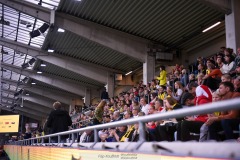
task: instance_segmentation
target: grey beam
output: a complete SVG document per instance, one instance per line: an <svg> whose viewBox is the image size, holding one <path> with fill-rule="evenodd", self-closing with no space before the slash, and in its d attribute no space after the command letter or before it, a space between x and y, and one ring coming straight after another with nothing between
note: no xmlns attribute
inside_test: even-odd
<svg viewBox="0 0 240 160"><path fill-rule="evenodd" d="M51 108L49 107L44 106L36 104L36 102L30 103L29 102L24 100L23 103L23 105L20 99L18 102L15 103L25 106L24 107L31 109L29 110L34 110L38 112L47 114L51 112L53 110L52 106ZM9 101L13 101L16 99L12 98L2 96L4 97L1 98ZM12 105L9 103L7 103L7 105Z"/></svg>
<svg viewBox="0 0 240 160"><path fill-rule="evenodd" d="M42 89L42 88L36 86L32 86L24 83L25 84L18 84L18 81L8 79L4 78L1 78L2 82L3 82L16 86L25 90L39 95L42 96L58 101L62 103L69 104L71 103L71 99L78 98L78 96L76 95L64 92L51 90L46 88Z"/></svg>
<svg viewBox="0 0 240 160"><path fill-rule="evenodd" d="M223 13L229 15L227 14L231 14L232 10L231 5L231 0L197 0L200 2L217 10Z"/></svg>
<svg viewBox="0 0 240 160"><path fill-rule="evenodd" d="M37 108L37 110L35 106L30 106L27 104L23 103L23 107L17 107L13 109L22 108L24 108L25 111L29 111L31 114L31 112L35 113L39 113L40 115L44 115L45 116L49 114L51 110L49 111L43 108L44 107L40 108ZM5 105L10 105L10 103L1 103ZM11 98L3 97L1 98L4 99L9 99Z"/></svg>
<svg viewBox="0 0 240 160"><path fill-rule="evenodd" d="M142 38L141 38L122 32L94 23L72 16L62 13L55 13L55 25L61 28L65 29L74 33L89 40L124 54L128 56L132 57L141 62L145 62L145 58L147 51L147 47L150 41ZM15 0L7 1L9 0L0 0L1 3L8 6L27 14L40 19L46 22L50 22L50 10L51 9L47 10L42 7L37 5L33 5L28 2L21 1Z"/></svg>
<svg viewBox="0 0 240 160"><path fill-rule="evenodd" d="M29 114L25 112L19 111L15 111L17 110L13 111L15 112L11 111L11 109L5 107L1 107L1 109L15 113L20 115L24 115L25 116L36 120L40 121L44 118L38 116Z"/></svg>
<svg viewBox="0 0 240 160"><path fill-rule="evenodd" d="M43 106L45 106L52 109L52 106L55 101L49 100L48 98L48 100L45 98L37 96L32 96L34 95L27 96L23 95L24 101L28 101L39 104Z"/></svg>
<svg viewBox="0 0 240 160"><path fill-rule="evenodd" d="M28 101L44 106L48 108L51 108L52 110L52 104L56 101L51 100L47 98L42 97L34 95L26 96L27 95L22 95L20 99L19 97L18 104L22 99L23 97L24 101ZM4 92L8 92L10 95L11 93L14 94L14 91L2 89ZM5 97L1 97L3 98L10 101L14 101L16 99Z"/></svg>
<svg viewBox="0 0 240 160"><path fill-rule="evenodd" d="M77 85L75 81L66 79L67 80L60 79L60 77L50 75L46 76L48 74L42 74L40 75L35 73L31 70L25 69L24 71L22 68L5 63L2 62L1 65L1 67L19 74L22 74L26 76L37 80L42 82L53 86L70 92L78 95L85 96L85 87L81 87L78 83Z"/></svg>
<svg viewBox="0 0 240 160"><path fill-rule="evenodd" d="M34 47L24 44L14 41L4 38L0 37L0 45L13 49L16 51L27 54L47 62L53 64L57 66L74 72L78 74L83 75L87 77L102 83L107 84L107 72L111 72L122 73L122 71L110 69L104 67L83 61L77 60L73 58L54 54L45 52L38 48Z"/></svg>
<svg viewBox="0 0 240 160"><path fill-rule="evenodd" d="M24 108L38 112L41 114L49 115L49 114L52 110L52 109L44 107L45 106L42 106L34 104L34 105L26 101L24 101L23 104L23 108Z"/></svg>
<svg viewBox="0 0 240 160"><path fill-rule="evenodd" d="M20 107L17 107L13 109L18 110L20 110L18 111L25 112L27 114L29 114L40 117L44 118L48 116L44 114L40 114L39 112L34 111L30 111L26 109L24 109ZM1 103L4 105L8 105L8 103Z"/></svg>

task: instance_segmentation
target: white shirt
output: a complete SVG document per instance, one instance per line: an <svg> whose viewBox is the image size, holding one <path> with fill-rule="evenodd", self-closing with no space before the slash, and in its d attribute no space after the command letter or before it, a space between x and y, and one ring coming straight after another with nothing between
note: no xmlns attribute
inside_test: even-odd
<svg viewBox="0 0 240 160"><path fill-rule="evenodd" d="M223 65L220 69L223 75L224 74L228 74L233 67L235 63L233 60L230 64L223 64Z"/></svg>
<svg viewBox="0 0 240 160"><path fill-rule="evenodd" d="M146 114L144 115L148 115L148 111L150 107L150 105L146 104L144 107L142 104L142 109L140 110Z"/></svg>

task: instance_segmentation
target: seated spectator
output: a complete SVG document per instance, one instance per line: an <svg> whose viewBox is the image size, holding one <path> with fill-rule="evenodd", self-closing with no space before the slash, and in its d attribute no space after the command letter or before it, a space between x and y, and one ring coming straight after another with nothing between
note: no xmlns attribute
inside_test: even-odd
<svg viewBox="0 0 240 160"><path fill-rule="evenodd" d="M155 79L153 79L150 84L150 93L151 93L155 92L157 84L156 83Z"/></svg>
<svg viewBox="0 0 240 160"><path fill-rule="evenodd" d="M160 142L161 141L173 141L174 133L176 130L177 122L183 120L180 118L176 119L172 118L174 119L167 120L158 126L157 127L159 135ZM177 102L174 98L170 97L167 97L164 101L165 106L168 112L173 110L180 109L183 107L179 104Z"/></svg>
<svg viewBox="0 0 240 160"><path fill-rule="evenodd" d="M197 75L197 83L198 85L202 85L204 81L204 79L203 79L205 75L204 75L201 73Z"/></svg>
<svg viewBox="0 0 240 160"><path fill-rule="evenodd" d="M138 106L134 106L132 110L132 113L134 118L138 117L138 113L140 112L140 107Z"/></svg>
<svg viewBox="0 0 240 160"><path fill-rule="evenodd" d="M154 121L153 121L146 123L147 131L148 129L150 141L159 141L158 133L156 129L156 125ZM155 112L155 108L154 106L150 106L148 113L150 116L150 114L154 114Z"/></svg>
<svg viewBox="0 0 240 160"><path fill-rule="evenodd" d="M221 81L222 82L227 82L225 81L231 82L232 80L231 76L228 74L224 74L223 76L222 74Z"/></svg>
<svg viewBox="0 0 240 160"><path fill-rule="evenodd" d="M218 90L218 88L222 74L222 73L218 68L217 70L213 64L208 64L207 66L210 71L211 72L203 77L204 81L204 83L202 83L210 88L210 89L215 91L217 88Z"/></svg>
<svg viewBox="0 0 240 160"><path fill-rule="evenodd" d="M204 64L202 63L201 62L198 66L198 74L202 73L202 74L206 75L206 68Z"/></svg>
<svg viewBox="0 0 240 160"><path fill-rule="evenodd" d="M147 104L147 100L145 98L141 98L140 102L141 106L141 111L145 113L146 116L148 113L148 111L150 106L151 105Z"/></svg>
<svg viewBox="0 0 240 160"><path fill-rule="evenodd" d="M184 106L193 106L195 103L195 98L193 94L188 92L187 92L183 93L183 94L181 98L181 105Z"/></svg>
<svg viewBox="0 0 240 160"><path fill-rule="evenodd" d="M235 58L231 55L225 55L225 62L221 68L220 69L223 75L224 74L230 74L228 73L234 70L234 64L235 66L234 62L235 64L234 59Z"/></svg>
<svg viewBox="0 0 240 160"><path fill-rule="evenodd" d="M150 96L151 102L150 100L150 105L154 105L154 104L158 97L158 94L154 92L155 93L151 93Z"/></svg>
<svg viewBox="0 0 240 160"><path fill-rule="evenodd" d="M162 86L162 84L158 89L158 99L164 100L167 96L166 90L166 86Z"/></svg>
<svg viewBox="0 0 240 160"><path fill-rule="evenodd" d="M188 117L183 121L181 123L181 129L179 128L177 134L180 134L179 136L177 137L179 138L178 140L186 141L190 140L190 133L200 133L200 129L203 124L207 121L208 116L206 114L202 114L200 115ZM196 87L195 91L196 91L195 105L197 105L198 106L203 104L212 102L212 95L211 91L207 86L201 85L197 87ZM180 138L180 135L181 135L181 138ZM178 126L179 127L180 127L180 125Z"/></svg>
<svg viewBox="0 0 240 160"><path fill-rule="evenodd" d="M180 81L176 81L175 84L175 89L177 90L174 94L174 91L171 96L176 100L179 102L182 94L183 94L184 90L184 89Z"/></svg>
<svg viewBox="0 0 240 160"><path fill-rule="evenodd" d="M232 71L230 71L230 75L232 75L236 74L236 70L237 64L240 64L240 46L237 50L237 54L234 60L234 66Z"/></svg>
<svg viewBox="0 0 240 160"><path fill-rule="evenodd" d="M203 142L204 141L209 140L208 127L205 122L201 127L200 130L200 135L199 142ZM221 96L219 94L218 90L216 91L212 94L212 102L216 102L221 100ZM212 114L208 114L208 117L214 117L219 116L220 112L215 112Z"/></svg>
<svg viewBox="0 0 240 160"><path fill-rule="evenodd" d="M157 99L155 102L155 110L159 112L161 112L163 109L163 100L161 99Z"/></svg>
<svg viewBox="0 0 240 160"><path fill-rule="evenodd" d="M132 113L129 111L125 111L124 114L123 118L126 119L128 119L132 118Z"/></svg>
<svg viewBox="0 0 240 160"><path fill-rule="evenodd" d="M240 76L236 77L238 78L235 78L233 82L234 86L234 92L240 92Z"/></svg>
<svg viewBox="0 0 240 160"><path fill-rule="evenodd" d="M216 63L217 61L216 68L218 68L218 69L222 68L223 64L224 66L224 62L223 55L217 55L217 58Z"/></svg>
<svg viewBox="0 0 240 160"><path fill-rule="evenodd" d="M113 122L118 121L119 121L123 118L120 116L120 112L118 111L114 111L113 116Z"/></svg>
<svg viewBox="0 0 240 160"><path fill-rule="evenodd" d="M181 72L182 69L179 64L176 64L175 67L172 72L175 73L175 71Z"/></svg>
<svg viewBox="0 0 240 160"><path fill-rule="evenodd" d="M85 136L81 139L80 137L81 142L84 143L94 142L94 132L92 130L89 130L85 131L83 135Z"/></svg>
<svg viewBox="0 0 240 160"><path fill-rule="evenodd" d="M108 136L113 137L112 140L112 142L120 142L121 141L123 136L126 134L127 128L126 126L120 126L122 127L117 127L117 129L114 128L110 129L110 135Z"/></svg>
<svg viewBox="0 0 240 160"><path fill-rule="evenodd" d="M236 74L236 78L238 76L240 76L240 63L238 63L235 70Z"/></svg>
<svg viewBox="0 0 240 160"><path fill-rule="evenodd" d="M234 139L233 130L238 130L239 128L240 119L239 118L239 111L237 110L228 110L230 111L222 112L221 112L220 116L216 117L210 117L206 123L206 124L209 128L209 138L214 140L218 140L217 132L223 130L225 135L225 138L228 139ZM219 95L222 96L221 100L225 100L234 98L239 97L240 97L240 93L236 92L234 92L234 87L232 83L230 82L221 82L219 88Z"/></svg>

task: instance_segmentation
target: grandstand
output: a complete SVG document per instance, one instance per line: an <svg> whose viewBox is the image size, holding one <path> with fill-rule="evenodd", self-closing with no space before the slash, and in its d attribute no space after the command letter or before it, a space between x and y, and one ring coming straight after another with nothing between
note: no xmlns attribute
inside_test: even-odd
<svg viewBox="0 0 240 160"><path fill-rule="evenodd" d="M26 159L32 160L65 159L217 159L239 159L240 125L240 113L239 109L240 85L240 25L238 17L240 10L240 2L236 0L230 0L164 1L154 0L150 1L124 0L119 1L103 0L0 0L1 16L0 22L1 72L0 141L0 159L9 159L13 160Z"/></svg>

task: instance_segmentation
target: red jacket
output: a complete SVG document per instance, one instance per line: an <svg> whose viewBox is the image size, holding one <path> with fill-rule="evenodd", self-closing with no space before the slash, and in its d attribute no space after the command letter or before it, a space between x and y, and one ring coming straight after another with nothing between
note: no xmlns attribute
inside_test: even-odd
<svg viewBox="0 0 240 160"><path fill-rule="evenodd" d="M212 101L213 100L206 97L207 96L201 95L203 96L196 97L195 100L195 105L197 106L201 106L202 104L211 103ZM203 115L198 115L195 119L195 121L199 121L206 122L208 118L208 115L206 114L201 114Z"/></svg>

